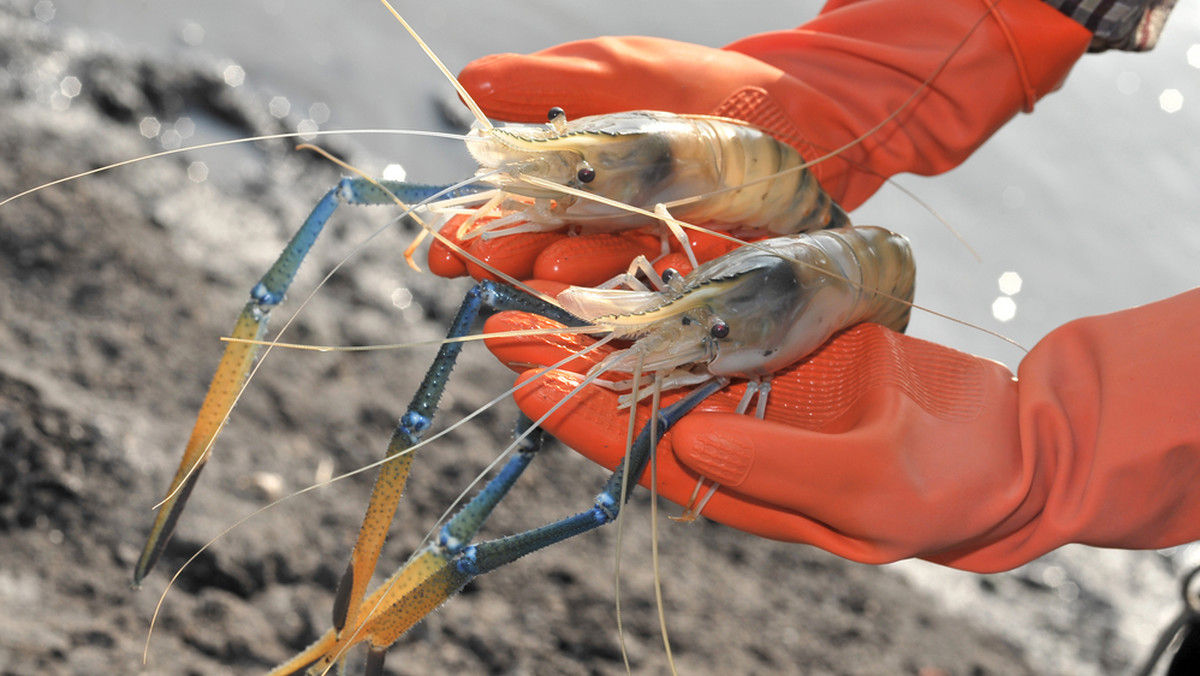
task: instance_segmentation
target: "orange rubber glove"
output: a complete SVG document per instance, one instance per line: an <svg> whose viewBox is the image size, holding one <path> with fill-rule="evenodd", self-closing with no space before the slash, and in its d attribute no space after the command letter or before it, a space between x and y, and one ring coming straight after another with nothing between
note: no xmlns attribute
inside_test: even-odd
<svg viewBox="0 0 1200 676"><path fill-rule="evenodd" d="M757 124L793 145L810 161L852 143L838 156L813 167L821 186L848 211L858 206L880 186L884 178L902 172L936 174L955 167L1019 110L1031 110L1035 101L1058 86L1092 39L1090 32L1039 0L832 0L818 17L798 28L751 36L720 49L650 37L610 37L563 44L529 56L508 54L486 57L468 65L459 78L488 116L511 121L542 122L551 106L563 107L569 117L642 109L727 116ZM491 248L540 249L558 241L542 263L534 255L527 266L506 270L517 278L538 277L583 284L571 266L558 264L554 257L574 252L559 236L527 245L512 237L472 242L471 253L488 257ZM466 268L450 250L437 243L430 251L430 268L445 277L465 274ZM899 111L897 115L860 143L854 141ZM585 253L577 258L590 260L590 244L582 237ZM626 261L601 279L624 271Z"/></svg>
<svg viewBox="0 0 1200 676"><path fill-rule="evenodd" d="M1123 548L1162 548L1200 539L1200 418L1195 412L1200 386L1200 289L1170 299L1109 315L1075 321L1052 332L1025 357L1016 380L1004 366L872 325L859 325L839 335L805 361L775 375L764 420L732 413L745 386L727 387L682 420L660 442L657 453L658 493L677 503L688 504L700 476L721 486L702 511L703 516L764 537L812 544L859 562L879 563L915 556L970 571L991 572L1016 567L1068 542ZM598 463L613 468L623 456L627 413L617 413L615 393L591 384L543 424L554 436ZM491 340L488 345L506 364L551 364L589 342L586 337ZM556 370L515 396L524 413L537 419L575 387L582 376ZM547 326L549 320L505 312L490 319L488 331ZM598 356L571 366L584 372ZM642 404L639 426L649 417Z"/></svg>

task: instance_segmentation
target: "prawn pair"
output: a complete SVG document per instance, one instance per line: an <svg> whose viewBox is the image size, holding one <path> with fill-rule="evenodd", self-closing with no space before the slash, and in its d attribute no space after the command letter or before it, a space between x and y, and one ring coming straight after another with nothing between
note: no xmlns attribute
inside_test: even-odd
<svg viewBox="0 0 1200 676"><path fill-rule="evenodd" d="M628 288L567 288L552 303L509 286L487 281L470 290L439 352L392 437L359 536L339 586L332 629L321 640L273 673L291 673L310 663L323 670L356 642L370 642L369 673L379 673L385 649L400 635L473 578L551 544L613 521L628 495L627 482L640 480L658 439L682 415L737 376L768 380L770 374L811 352L839 330L860 321L874 321L902 331L909 317L915 271L907 239L880 228L840 228L763 240L703 264L687 275L669 274L661 282L647 260L641 258L617 283ZM522 420L517 453L489 484L443 527L440 536L370 596L366 591L417 449L430 426L454 363L482 308L534 312L587 332L609 334L603 341L634 340L632 344L596 362L585 382L601 382L613 373L628 374L623 382L608 385L628 392L630 404L649 389L641 374L655 372L654 390L700 386L687 398L652 416L654 424L644 424L625 464L616 470L589 511L563 521L497 541L470 545L479 528L535 455L542 437L535 421ZM347 178L328 193L273 266L253 288L204 403L184 459L164 503L136 573L139 582L158 558L220 427L249 376L272 307L281 301L301 261L336 202L367 203L385 198L371 181ZM717 488L710 486L706 497L688 510L693 517ZM764 411L768 387L759 392L758 412ZM646 284L635 273L645 272Z"/></svg>

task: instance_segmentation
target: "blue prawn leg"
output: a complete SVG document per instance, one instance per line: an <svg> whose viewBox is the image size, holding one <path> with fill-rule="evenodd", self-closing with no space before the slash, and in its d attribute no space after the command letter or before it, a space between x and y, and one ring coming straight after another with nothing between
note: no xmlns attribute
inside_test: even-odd
<svg viewBox="0 0 1200 676"><path fill-rule="evenodd" d="M517 422L514 435L519 441L518 451L486 486L443 526L436 541L411 558L407 563L361 602L363 623L351 630L341 632L332 628L304 651L272 670L268 676L291 674L310 664L309 672L323 673L337 660L343 658L349 648L359 642L368 641L372 647L371 663L377 663L376 670L382 667L382 652L414 624L442 603L447 595L427 592L428 587L440 588L454 582L446 578L455 572L448 564L452 556L471 540L489 517L493 509L508 492L541 448L543 433L540 429L529 429L533 422L522 414ZM394 610L402 604L408 612Z"/></svg>
<svg viewBox="0 0 1200 676"><path fill-rule="evenodd" d="M442 345L390 439L386 454L390 460L381 466L362 525L337 591L333 611L333 626L339 634L347 628L357 629L362 601L405 486L412 461L412 454L405 452L417 444L432 424L438 404L463 345L461 341L450 341ZM481 309L518 310L544 315L567 325L580 326L583 322L555 306L519 290L485 280L473 287L467 294L446 336L450 340L470 334Z"/></svg>
<svg viewBox="0 0 1200 676"><path fill-rule="evenodd" d="M628 473L623 461L612 474L589 510L538 528L480 544L468 544L499 502L509 491L541 446L542 430L532 430L517 453L475 497L446 523L435 542L428 545L361 602L350 623L341 630L332 629L298 655L272 670L269 676L294 674L309 664L308 674L323 674L354 645L368 642L367 676L383 675L384 656L390 645L475 578L553 544L611 523L620 512L620 496L623 484L635 485L648 465L653 450L652 439L660 438L689 411L727 383L722 379L715 379L659 412L658 427L653 436L649 421L641 430L631 450ZM531 422L523 414L516 430L518 439ZM625 491L626 502L633 491Z"/></svg>
<svg viewBox="0 0 1200 676"><path fill-rule="evenodd" d="M420 202L443 193L452 196L474 192L473 187L451 192L440 186L429 186L391 181L378 181L378 185L364 178L343 178L318 203L274 263L253 288L231 334L234 339L261 340L265 334L271 310L282 301L301 264L332 214L340 203L360 205L393 204L393 195L407 203ZM162 554L183 508L208 457L208 451L228 416L244 385L260 349L259 345L235 341L227 344L199 413L179 466L160 508L134 572L134 585L138 586Z"/></svg>
<svg viewBox="0 0 1200 676"><path fill-rule="evenodd" d="M627 472L624 462L616 468L589 510L531 530L474 545L468 543L524 470L541 444L541 430L534 430L520 450L488 485L444 526L438 539L419 553L362 602L357 616L363 618L360 624L339 632L332 630L299 655L272 671L270 676L284 676L312 663L309 674L320 673L358 642L368 642L369 650L366 673L370 676L382 674L385 652L401 635L459 591L474 577L491 571L541 549L612 522L620 514L622 485L638 483L654 450L651 444L697 405L728 382L718 378L691 392L688 396L658 413L657 429L653 435L649 420L640 432L631 450ZM523 416L517 427L518 435L531 422ZM626 491L627 501L633 491Z"/></svg>
<svg viewBox="0 0 1200 676"><path fill-rule="evenodd" d="M508 564L530 553L612 522L618 515L622 506L620 500L623 485L634 486L639 482L653 452L652 440L656 441L697 405L726 385L729 380L716 378L695 389L682 399L670 406L659 411L656 429L653 420L647 422L635 440L629 456L628 472L624 461L616 468L597 497L591 509L532 530L466 547L455 557L454 565L464 584L472 578ZM632 490L626 490L626 502L632 496Z"/></svg>

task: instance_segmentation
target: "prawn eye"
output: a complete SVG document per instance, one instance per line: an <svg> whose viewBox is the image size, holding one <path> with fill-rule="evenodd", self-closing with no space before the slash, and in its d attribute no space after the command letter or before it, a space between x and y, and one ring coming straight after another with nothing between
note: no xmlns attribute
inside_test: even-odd
<svg viewBox="0 0 1200 676"><path fill-rule="evenodd" d="M560 107L551 107L548 112L547 119L552 122L558 118L563 116L566 112Z"/></svg>
<svg viewBox="0 0 1200 676"><path fill-rule="evenodd" d="M585 167L578 170L577 177L581 183L590 183L595 179L596 173L594 169L590 167Z"/></svg>
<svg viewBox="0 0 1200 676"><path fill-rule="evenodd" d="M664 283L670 282L671 279L679 275L679 273L676 269L672 268L665 268L661 274L661 278Z"/></svg>
<svg viewBox="0 0 1200 676"><path fill-rule="evenodd" d="M729 334L729 326L723 322L719 322L710 327L710 334L713 338L720 339L726 338Z"/></svg>

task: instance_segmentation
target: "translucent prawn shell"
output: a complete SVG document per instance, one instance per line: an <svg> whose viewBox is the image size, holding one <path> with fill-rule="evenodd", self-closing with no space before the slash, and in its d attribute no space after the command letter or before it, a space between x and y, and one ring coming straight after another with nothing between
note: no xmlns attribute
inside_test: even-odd
<svg viewBox="0 0 1200 676"><path fill-rule="evenodd" d="M508 125L486 132L476 129L469 135L467 147L480 166L480 173L503 168L505 173L487 180L504 190L529 197L549 197L571 204L571 219L600 220L618 225L646 223L647 218L588 200L575 200L523 180L524 176L533 176L562 185L594 193L625 203L638 205L653 204L693 194L693 186L703 190L712 184L712 176L704 176L702 164L674 155L670 142L693 132L685 119L642 112L628 112L570 120L560 125ZM593 170L595 178L587 184L579 180L579 171L586 168ZM686 193L680 191L680 186L688 186Z"/></svg>
<svg viewBox="0 0 1200 676"><path fill-rule="evenodd" d="M651 111L632 111L579 118L545 125L508 125L488 130L472 129L466 146L480 166L479 175L499 169L502 173L484 178L486 182L514 194L556 200L556 211L564 220L596 227L627 228L653 223L652 218L595 201L570 197L525 179L532 176L644 209L685 200L671 209L674 216L724 229L765 230L778 234L845 224L845 214L823 193L795 150L756 128L734 120ZM590 180L582 181L580 171L587 169ZM777 171L795 170L771 179Z"/></svg>
<svg viewBox="0 0 1200 676"><path fill-rule="evenodd" d="M630 371L640 357L645 370L666 370L703 362L709 374L736 377L760 377L790 365L813 351L841 329L868 320L902 332L908 323L915 280L915 267L907 238L881 228L863 226L776 238L741 248L701 266L663 292L603 290L570 287L557 297L565 309L622 337L639 339L633 346L612 355L596 368ZM712 327L720 323L729 329L715 336Z"/></svg>

